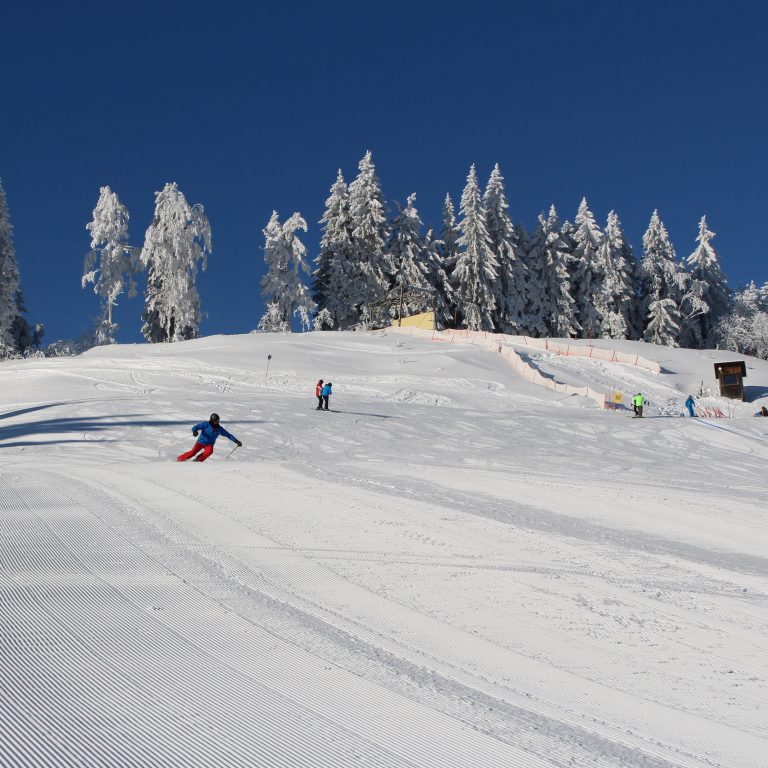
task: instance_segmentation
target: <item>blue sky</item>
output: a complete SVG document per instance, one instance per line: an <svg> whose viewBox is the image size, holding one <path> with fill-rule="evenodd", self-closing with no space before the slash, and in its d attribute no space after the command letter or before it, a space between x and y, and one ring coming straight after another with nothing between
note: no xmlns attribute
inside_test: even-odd
<svg viewBox="0 0 768 768"><path fill-rule="evenodd" d="M263 271L262 230L274 208L285 218L298 209L311 225L305 241L312 257L317 251L324 200L340 166L350 181L365 150L371 149L388 201L401 200L414 191L425 222L437 226L446 191L458 201L470 163L475 163L484 184L495 161L501 164L513 218L532 228L538 212L554 202L562 218L573 218L584 195L602 225L609 210L616 209L636 250L653 209L658 207L680 257L692 252L699 218L706 213L730 284L768 280L763 228L766 205L766 5L755 3L689 2L489 3L479 0L453 10L445 3L205 3L171 2L4 2L0 10L0 172L7 194L30 321L46 323L46 342L81 335L98 312L97 297L79 287L89 222L102 185L110 185L130 211L131 243L141 245L154 208L154 192L175 180L190 202L203 204L212 226L214 251L197 283L205 313L201 334L247 332L255 327L262 311L258 282ZM122 297L116 311L121 341L138 341L142 300Z"/></svg>

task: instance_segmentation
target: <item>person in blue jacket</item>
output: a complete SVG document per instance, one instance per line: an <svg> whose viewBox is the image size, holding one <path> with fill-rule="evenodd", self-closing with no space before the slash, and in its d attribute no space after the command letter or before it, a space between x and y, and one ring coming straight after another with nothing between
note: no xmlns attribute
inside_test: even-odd
<svg viewBox="0 0 768 768"><path fill-rule="evenodd" d="M214 444L219 435L222 435L241 447L242 443L224 428L220 423L220 416L216 413L212 413L208 422L200 422L192 427L193 436L198 439L192 449L178 456L176 461L183 462L199 454L194 460L198 462L204 461L212 454L213 450Z"/></svg>
<svg viewBox="0 0 768 768"><path fill-rule="evenodd" d="M689 394L685 402L685 407L687 408L690 417L695 417L695 401L692 395Z"/></svg>
<svg viewBox="0 0 768 768"><path fill-rule="evenodd" d="M329 398L332 393L332 384L333 383L329 382L323 386L322 391L323 406L323 410L329 410Z"/></svg>

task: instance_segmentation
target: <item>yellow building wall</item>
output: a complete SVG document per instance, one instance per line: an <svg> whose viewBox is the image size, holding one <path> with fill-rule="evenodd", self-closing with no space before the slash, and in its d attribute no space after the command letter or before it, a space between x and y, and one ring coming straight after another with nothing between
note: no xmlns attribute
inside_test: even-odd
<svg viewBox="0 0 768 768"><path fill-rule="evenodd" d="M434 312L427 312L401 318L400 327L414 327L427 330L432 330L434 327Z"/></svg>

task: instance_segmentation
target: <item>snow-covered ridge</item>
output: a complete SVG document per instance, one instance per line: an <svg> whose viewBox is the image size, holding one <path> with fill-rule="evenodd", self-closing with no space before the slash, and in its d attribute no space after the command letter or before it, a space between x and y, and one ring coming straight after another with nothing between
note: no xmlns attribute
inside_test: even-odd
<svg viewBox="0 0 768 768"><path fill-rule="evenodd" d="M768 420L751 416L768 398L768 363L748 359L748 403L736 404L731 419L699 420L677 416L686 394L714 388L713 363L730 355L623 342L616 349L658 362L660 373L610 360L567 356L515 343L515 351L544 374L575 387L646 392L650 418L637 420L521 379L499 352L464 343L445 344L393 334L327 333L215 336L178 344L104 346L76 358L19 360L0 365L4 401L0 413L0 763L9 765L212 766L599 766L607 768L763 768L767 752L768 525L764 513ZM206 464L177 464L173 458L192 444L191 426L215 410L244 447L225 459L233 446L221 438ZM314 384L332 380L331 414L315 411Z"/></svg>

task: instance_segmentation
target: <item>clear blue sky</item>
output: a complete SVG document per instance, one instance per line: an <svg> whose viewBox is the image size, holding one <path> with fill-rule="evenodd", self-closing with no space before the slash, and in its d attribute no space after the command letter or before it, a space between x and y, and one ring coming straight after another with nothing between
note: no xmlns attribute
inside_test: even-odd
<svg viewBox="0 0 768 768"><path fill-rule="evenodd" d="M768 11L765 4L736 2L471 2L454 9L446 2L327 3L75 2L3 2L0 10L0 174L6 189L30 320L46 323L46 342L80 335L98 312L97 297L79 287L89 222L101 185L110 185L129 209L131 242L140 246L153 212L154 192L175 180L190 202L203 204L212 226L214 251L197 283L205 313L201 334L248 332L261 315L262 230L274 208L284 217L298 209L311 225L304 242L315 256L324 201L339 166L350 181L365 150L371 148L388 201L402 200L414 190L425 222L438 226L445 192L458 201L470 163L475 162L484 184L495 161L502 166L513 218L532 228L538 212L554 201L562 218L572 218L585 194L601 225L611 207L617 211L636 250L653 209L658 207L680 257L692 252L700 215L707 214L730 284L768 280L764 224L766 208L766 96ZM139 341L141 300L122 297L116 311L121 341Z"/></svg>

